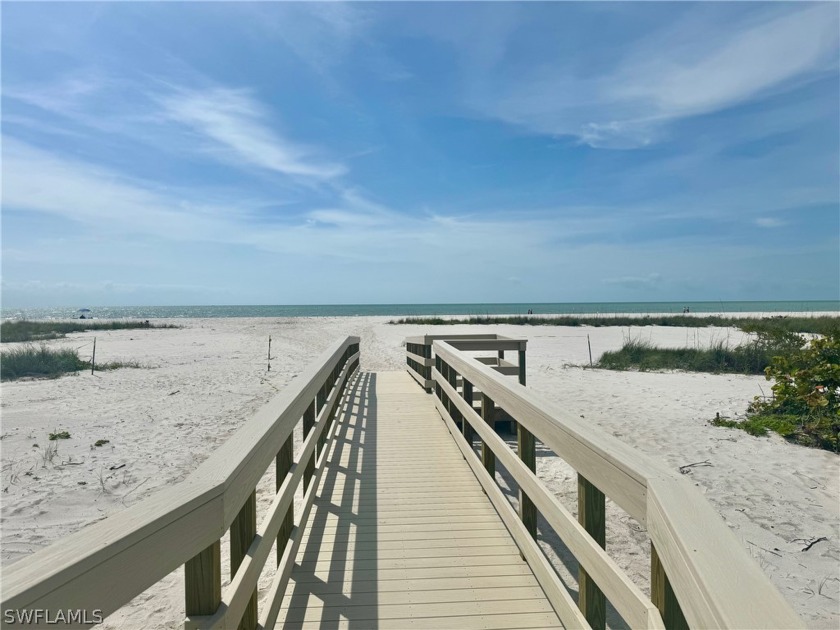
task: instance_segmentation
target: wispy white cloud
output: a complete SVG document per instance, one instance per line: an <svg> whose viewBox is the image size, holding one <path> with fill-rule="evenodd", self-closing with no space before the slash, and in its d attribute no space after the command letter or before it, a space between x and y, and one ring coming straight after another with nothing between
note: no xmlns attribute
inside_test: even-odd
<svg viewBox="0 0 840 630"><path fill-rule="evenodd" d="M763 228L775 228L784 226L785 222L777 218L769 217L760 217L755 219L755 224Z"/></svg>
<svg viewBox="0 0 840 630"><path fill-rule="evenodd" d="M64 114L78 109L93 96L101 92L106 84L105 77L92 70L82 71L77 71L52 83L27 83L4 85L4 96L29 104L50 112Z"/></svg>
<svg viewBox="0 0 840 630"><path fill-rule="evenodd" d="M314 158L315 149L286 140L272 128L267 111L247 91L221 88L202 91L177 90L159 100L168 119L188 126L206 138L225 148L238 159L255 166L288 175L309 177L321 180L330 179L346 173L346 168L340 164Z"/></svg>
<svg viewBox="0 0 840 630"><path fill-rule="evenodd" d="M689 31L683 24L624 45L621 62L609 71L580 76L565 58L551 59L513 76L503 63L489 69L473 68L475 77L467 76L469 105L486 115L545 134L574 136L593 146L638 147L660 140L668 123L683 118L719 111L778 91L786 90L837 69L838 52L838 6L828 3L767 14L754 22L706 23Z"/></svg>

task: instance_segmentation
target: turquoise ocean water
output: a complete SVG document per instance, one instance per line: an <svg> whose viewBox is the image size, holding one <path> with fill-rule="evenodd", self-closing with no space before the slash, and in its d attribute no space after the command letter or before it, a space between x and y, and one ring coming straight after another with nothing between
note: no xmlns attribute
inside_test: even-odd
<svg viewBox="0 0 840 630"><path fill-rule="evenodd" d="M723 313L756 312L769 314L788 311L811 312L840 311L840 301L717 301L713 302L606 302L584 303L521 303L453 304L374 304L352 305L230 305L208 306L126 306L92 307L86 315L96 318L184 318L247 317L324 317L347 316L383 316L398 317L452 315L472 316L502 314L526 314L529 308L536 314L572 314L591 313L608 315L618 313L646 314L651 313L682 313L684 307L689 307L692 313ZM48 319L53 318L78 318L84 305L44 308L2 308L2 318Z"/></svg>

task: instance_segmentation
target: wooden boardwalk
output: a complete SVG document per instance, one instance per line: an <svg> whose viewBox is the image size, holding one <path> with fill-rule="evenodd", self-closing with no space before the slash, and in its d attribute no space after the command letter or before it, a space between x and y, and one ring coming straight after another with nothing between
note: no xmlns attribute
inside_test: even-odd
<svg viewBox="0 0 840 630"><path fill-rule="evenodd" d="M541 628L562 627L544 593L435 409L433 397L426 395L406 372L361 373L348 390L348 403L336 417L336 432L277 623L277 628L415 628L442 629Z"/></svg>

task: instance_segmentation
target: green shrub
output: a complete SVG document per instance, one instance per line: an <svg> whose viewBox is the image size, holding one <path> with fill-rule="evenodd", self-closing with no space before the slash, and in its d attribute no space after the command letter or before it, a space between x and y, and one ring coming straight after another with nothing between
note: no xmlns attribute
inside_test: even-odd
<svg viewBox="0 0 840 630"><path fill-rule="evenodd" d="M798 444L839 452L840 448L840 332L834 332L806 343L805 338L789 333L775 335L775 341L785 350L774 355L765 371L766 379L775 381L770 398L756 397L749 406L747 418L741 421L714 419L711 424L743 429L752 435L761 436L773 431Z"/></svg>

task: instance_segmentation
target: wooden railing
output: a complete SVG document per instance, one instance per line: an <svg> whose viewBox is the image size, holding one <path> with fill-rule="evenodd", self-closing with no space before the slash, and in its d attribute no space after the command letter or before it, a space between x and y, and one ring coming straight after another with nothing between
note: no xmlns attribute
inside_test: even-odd
<svg viewBox="0 0 840 630"><path fill-rule="evenodd" d="M359 364L359 337L348 337L335 343L284 391L264 407L185 480L7 567L3 572L2 605L5 620L8 611L43 610L71 610L98 611L105 617L176 569L185 567L185 604L187 628L273 628L291 572L336 424L332 421L341 404L344 390ZM273 461L276 466L276 495L263 521L257 526L256 486ZM275 540L277 544L277 571L262 611L257 610L256 586ZM223 592L221 585L220 540L230 528L231 583ZM293 459L293 430L301 422L304 438L297 459ZM304 494L303 507L296 523L294 516L294 494L302 481Z"/></svg>
<svg viewBox="0 0 840 630"><path fill-rule="evenodd" d="M648 457L602 431L566 414L525 387L459 351L452 342L434 341L435 364L431 371L436 407L566 627L605 628L606 599L631 628L800 628L804 625L708 503L690 484ZM605 495L647 528L651 543L651 599L645 595L605 552ZM578 471L578 519L573 516L535 475L535 438ZM536 542L537 509L580 564L578 602L574 602ZM495 406L500 406L518 422L518 453L514 453L487 423ZM495 464L498 459L520 487L520 511L518 515L495 481ZM480 454L473 451L473 433L481 439ZM482 393L481 414L473 407L478 391Z"/></svg>
<svg viewBox="0 0 840 630"><path fill-rule="evenodd" d="M478 359L502 374L519 376L520 383L524 383L526 364L525 356L527 339L514 339L494 334L445 334L441 335L426 335L406 338L406 362L409 367L408 372L427 392L431 392L434 386L431 369L434 364L433 343L438 340L446 340L459 350L480 351L492 351L498 354L494 357L483 357ZM505 360L505 351L514 351L518 353L518 363L514 364Z"/></svg>

